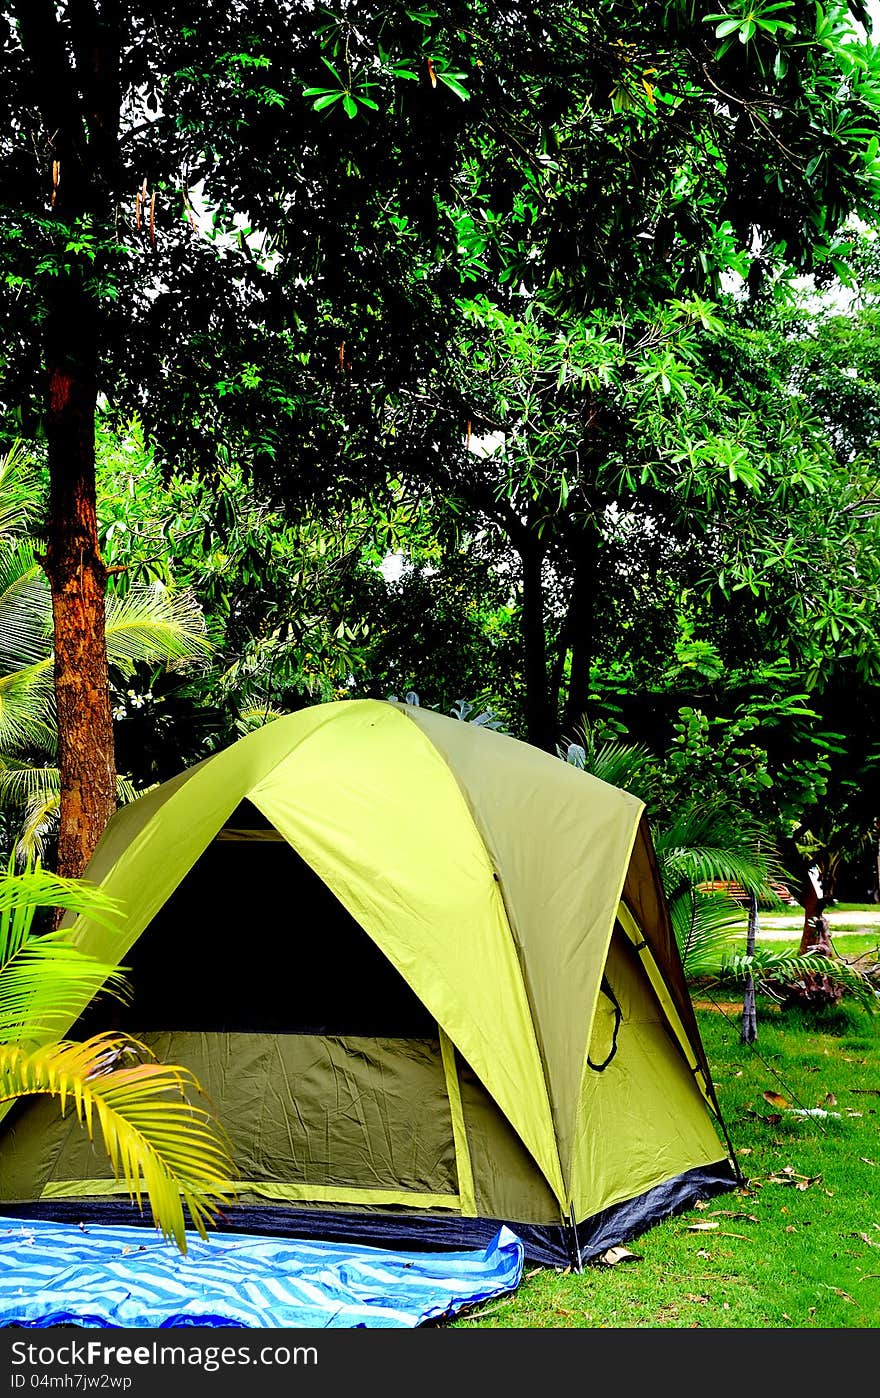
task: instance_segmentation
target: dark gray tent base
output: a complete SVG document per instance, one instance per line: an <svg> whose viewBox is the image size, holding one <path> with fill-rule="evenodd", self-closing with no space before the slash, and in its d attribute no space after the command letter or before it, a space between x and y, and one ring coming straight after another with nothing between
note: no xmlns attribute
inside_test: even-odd
<svg viewBox="0 0 880 1398"><path fill-rule="evenodd" d="M446 1218L435 1215L385 1211L357 1214L293 1208L235 1206L218 1227L218 1231L332 1240L416 1251L469 1249L487 1245L505 1220ZM728 1160L706 1167L697 1167L632 1199L603 1211L577 1224L577 1247L572 1227L508 1222L509 1226L523 1242L528 1261L549 1266L578 1266L597 1257L610 1247L627 1243L663 1219L684 1211L698 1201L735 1188L739 1180ZM0 1205L5 1217L52 1219L63 1223L148 1226L148 1219L126 1200L77 1200Z"/></svg>

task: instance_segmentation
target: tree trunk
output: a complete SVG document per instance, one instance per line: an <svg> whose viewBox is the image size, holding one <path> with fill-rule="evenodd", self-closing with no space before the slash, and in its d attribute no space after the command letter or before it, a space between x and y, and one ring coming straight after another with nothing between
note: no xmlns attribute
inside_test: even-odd
<svg viewBox="0 0 880 1398"><path fill-rule="evenodd" d="M805 918L799 950L800 956L812 951L830 957L832 953L829 936L830 929L828 920L824 915L825 898L821 875L818 869L815 865L808 873L804 883L804 893L803 902Z"/></svg>
<svg viewBox="0 0 880 1398"><path fill-rule="evenodd" d="M575 566L568 622L568 636L571 657L568 690L563 713L563 722L567 732L583 725L589 706L591 669L595 647L595 600L597 592L598 531L589 523L582 528L575 552Z"/></svg>
<svg viewBox="0 0 880 1398"><path fill-rule="evenodd" d="M63 15L50 0L19 0L15 7L34 108L40 112L44 128L47 200L54 224L55 266L43 276L45 401L50 492L44 567L53 593L54 671L61 789L58 870L67 877L81 875L116 804L114 751L104 624L106 572L99 551L96 513L95 436L98 354L97 306L85 280L100 269L70 249L70 236L87 216L96 230L110 228L119 126L119 5L113 0L97 10L92 4L65 5Z"/></svg>
<svg viewBox="0 0 880 1398"><path fill-rule="evenodd" d="M549 694L542 571L543 552L538 542L530 541L521 551L523 590L522 602L525 697L525 710L528 741L552 753L556 752L556 724Z"/></svg>
<svg viewBox="0 0 880 1398"><path fill-rule="evenodd" d="M745 987L741 1028L741 1042L745 1044L754 1043L758 1038L757 1029L755 988L753 976L749 975ZM752 890L749 895L749 910L747 930L747 955L751 957L754 953L757 933L759 929L759 919L757 897Z"/></svg>
<svg viewBox="0 0 880 1398"><path fill-rule="evenodd" d="M95 456L96 346L93 306L72 271L51 294L45 337L47 392L46 417L50 481L45 568L51 586L54 628L54 669L61 793L57 872L69 877L80 877L116 804L114 749L105 638L105 569L99 553L96 511Z"/></svg>

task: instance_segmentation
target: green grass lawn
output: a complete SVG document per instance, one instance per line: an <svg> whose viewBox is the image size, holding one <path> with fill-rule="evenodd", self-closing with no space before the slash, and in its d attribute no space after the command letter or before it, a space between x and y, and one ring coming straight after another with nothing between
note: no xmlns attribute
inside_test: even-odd
<svg viewBox="0 0 880 1398"><path fill-rule="evenodd" d="M769 1001L759 1001L759 1040L753 1047L740 1044L737 1007L697 1008L698 1018L725 1119L748 1184L660 1224L627 1244L642 1260L610 1266L589 1265L582 1274L529 1267L516 1294L490 1302L453 1322L456 1328L868 1328L880 1326L880 1020L848 1002L816 1017L778 1010ZM830 1113L825 1119L795 1116L788 1108L819 1108ZM765 1093L777 1094L786 1101L767 1101ZM859 949L877 943L860 937Z"/></svg>
<svg viewBox="0 0 880 1398"><path fill-rule="evenodd" d="M847 956L861 955L867 952L880 948L880 929L869 937L845 932L840 933L833 931L831 939L833 946L840 955Z"/></svg>

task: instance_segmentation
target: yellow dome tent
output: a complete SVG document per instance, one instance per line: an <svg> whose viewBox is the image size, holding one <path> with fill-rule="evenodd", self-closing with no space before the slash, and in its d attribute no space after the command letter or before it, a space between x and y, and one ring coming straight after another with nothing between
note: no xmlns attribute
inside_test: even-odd
<svg viewBox="0 0 880 1398"><path fill-rule="evenodd" d="M739 1170L718 1137L723 1126L671 929L641 801L511 737L412 706L354 700L319 705L273 722L146 794L113 817L86 873L125 909L122 934L79 918L77 942L96 956L129 968L134 998L122 1010L103 998L88 1010L87 1028L125 1028L165 1059L193 1069L232 1142L240 1182L225 1224L243 1229L460 1248L488 1239L505 1221L537 1261L575 1264L701 1198L736 1184ZM24 1101L0 1125L0 1195L6 1213L133 1223L140 1217L100 1151L47 1101Z"/></svg>

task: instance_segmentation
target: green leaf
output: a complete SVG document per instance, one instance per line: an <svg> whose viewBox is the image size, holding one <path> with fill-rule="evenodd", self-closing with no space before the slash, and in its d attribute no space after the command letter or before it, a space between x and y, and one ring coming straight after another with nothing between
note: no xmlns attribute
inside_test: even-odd
<svg viewBox="0 0 880 1398"><path fill-rule="evenodd" d="M438 81L442 83L464 101L470 100L470 95L462 85L460 79L467 78L465 73L454 74L438 71L436 74Z"/></svg>

